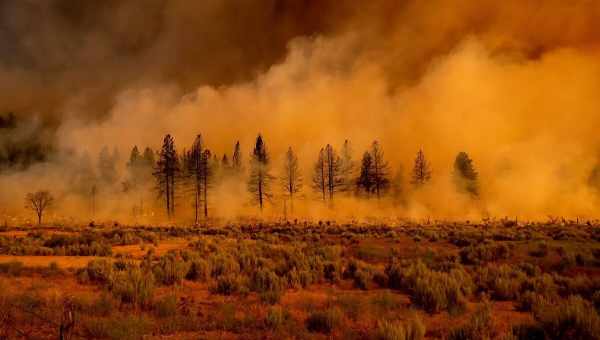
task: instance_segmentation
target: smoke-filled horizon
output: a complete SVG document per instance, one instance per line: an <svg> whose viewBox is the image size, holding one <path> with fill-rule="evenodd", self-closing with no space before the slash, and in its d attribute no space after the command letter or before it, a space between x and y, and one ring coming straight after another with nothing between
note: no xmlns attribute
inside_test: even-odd
<svg viewBox="0 0 600 340"><path fill-rule="evenodd" d="M87 219L88 196L73 188L73 179L86 162L95 168L103 146L120 151L120 181L126 177L125 162L133 146L159 148L164 134L173 134L178 151L190 148L197 134L203 134L207 147L220 156L232 153L235 141L240 140L246 167L256 135L262 133L271 156L272 173L278 176L288 146L296 151L304 178L304 200L298 206L298 217L316 218L326 216L353 218L386 217L472 219L487 216L541 219L551 216L598 218L599 201L593 174L599 160L596 126L600 126L600 82L599 35L600 4L590 1L392 1L378 0L367 5L352 1L206 1L200 2L155 0L74 4L65 0L0 2L0 46L5 53L0 58L0 118L0 158L5 163L0 178L0 213L25 216L22 201L25 193L46 188L60 197L52 214L66 218ZM345 139L351 140L356 163L375 139L381 143L393 177L401 168L406 199L401 206L390 200L368 200L352 197L340 198L333 212L319 203L310 187L313 166L320 148L332 143L339 151ZM223 217L259 215L249 201L244 182L214 187L211 214ZM476 201L456 192L452 179L454 157L461 151L468 152L479 175L480 196ZM140 196L110 194L102 195L105 219L128 219ZM432 181L418 191L411 187L410 179L414 158L421 148L431 165ZM189 204L181 202L181 217L189 220ZM281 204L272 205L269 217L281 215ZM143 196L148 205L156 196L149 193Z"/></svg>

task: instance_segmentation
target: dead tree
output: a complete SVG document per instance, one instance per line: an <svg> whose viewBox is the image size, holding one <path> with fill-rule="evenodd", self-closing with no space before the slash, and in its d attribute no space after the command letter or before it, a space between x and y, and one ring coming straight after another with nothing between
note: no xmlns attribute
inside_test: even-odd
<svg viewBox="0 0 600 340"><path fill-rule="evenodd" d="M342 190L347 192L352 191L354 184L354 179L355 165L352 156L352 149L351 142L346 139L343 144L340 159L340 174L342 182Z"/></svg>
<svg viewBox="0 0 600 340"><path fill-rule="evenodd" d="M424 154L422 150L419 150L415 159L411 182L415 188L419 188L426 184L431 178L431 172L429 164L426 159Z"/></svg>
<svg viewBox="0 0 600 340"><path fill-rule="evenodd" d="M38 224L42 225L42 219L44 211L48 208L52 206L54 199L50 192L46 191L38 191L34 193L27 193L25 200L25 207L35 212L38 218Z"/></svg>
<svg viewBox="0 0 600 340"><path fill-rule="evenodd" d="M314 169L312 181L312 185L313 189L321 195L323 202L327 201L326 200L326 194L327 188L326 183L327 179L326 172L325 152L323 148L320 148L319 155L317 161L314 166Z"/></svg>
<svg viewBox="0 0 600 340"><path fill-rule="evenodd" d="M159 195L164 200L168 218L174 217L175 207L175 191L176 179L180 172L179 159L175 147L174 140L168 133L163 140L163 145L155 169L154 174L157 184L157 191Z"/></svg>
<svg viewBox="0 0 600 340"><path fill-rule="evenodd" d="M250 166L250 174L247 187L255 203L259 205L261 213L266 202L271 200L272 196L270 188L270 184L274 178L270 173L269 162L269 158L265 143L264 142L261 135L259 134L256 140L255 146L251 155Z"/></svg>
<svg viewBox="0 0 600 340"><path fill-rule="evenodd" d="M293 215L293 204L296 193L297 194L301 191L303 184L303 179L299 167L298 163L298 159L296 155L293 151L291 147L289 147L285 157L281 179L281 185L284 190L286 198L290 200L290 210Z"/></svg>

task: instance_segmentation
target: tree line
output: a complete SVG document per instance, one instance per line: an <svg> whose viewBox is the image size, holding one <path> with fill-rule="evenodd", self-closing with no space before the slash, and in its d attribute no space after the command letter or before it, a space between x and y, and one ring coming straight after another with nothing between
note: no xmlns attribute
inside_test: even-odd
<svg viewBox="0 0 600 340"><path fill-rule="evenodd" d="M167 217L175 218L177 205L191 204L194 212L194 221L198 223L209 216L211 201L215 191L226 180L245 182L250 201L261 213L267 204L277 201L283 205L285 215L294 212L294 202L311 196L331 208L339 196L353 196L367 199L371 198L379 200L387 196L397 199L404 195L404 180L401 168L393 175L382 146L378 141L374 141L358 161L354 160L351 142L345 139L339 151L329 143L317 151L310 174L303 174L297 153L289 146L275 177L270 153L262 135L258 135L249 154L249 159L244 161L240 141L234 142L231 158L225 153L220 157L206 146L203 137L199 134L188 149L177 150L174 138L170 135L164 136L160 150L156 151L147 146L143 152L134 145L126 163L126 176L121 179L117 169L121 158L117 149L111 151L105 146L99 154L95 172L88 156L84 157L76 177L71 179L74 190L89 197L90 211L93 219L97 208L97 196L102 192L118 192L139 196L139 203L134 205L133 215L142 215L144 200L149 190L155 191ZM454 162L453 179L457 190L475 199L479 196L478 174L469 155L460 151ZM422 149L416 155L410 176L410 185L417 190L427 185L432 177L432 169ZM54 202L51 195L46 190L26 195L26 207L35 212L41 224L43 211Z"/></svg>
<svg viewBox="0 0 600 340"><path fill-rule="evenodd" d="M341 195L353 195L361 197L381 199L387 195L399 195L402 190L402 177L399 171L392 180L390 167L382 147L378 141L374 141L357 164L354 159L350 140L345 140L339 153L330 143L324 146L316 155L310 178L310 188L305 188L304 177L299 165L298 156L291 146L288 148L277 176L273 174L271 157L263 136L259 134L252 148L248 162L248 172L244 168L239 140L235 143L231 159L225 154L220 158L205 146L202 136L198 135L189 150L177 151L173 137L169 135L165 136L152 171L155 180L156 190L168 217L172 218L175 214L176 200L191 200L195 215L195 222L208 217L211 193L225 177L234 177L240 180L245 179L250 201L262 212L266 204L273 202L276 190L286 212L288 208L293 213L295 200L305 197L308 191L328 206L333 207L335 199ZM468 153L460 152L455 158L453 176L457 190L474 198L479 197L478 174ZM415 158L410 183L415 189L419 189L429 183L432 177L431 167L423 151L419 149ZM129 164L135 164L138 157L137 147L133 148ZM151 157L142 157L143 161Z"/></svg>

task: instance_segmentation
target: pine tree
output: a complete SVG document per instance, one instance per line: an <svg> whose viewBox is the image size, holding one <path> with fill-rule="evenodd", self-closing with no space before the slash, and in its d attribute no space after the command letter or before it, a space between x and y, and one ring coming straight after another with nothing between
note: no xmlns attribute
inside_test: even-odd
<svg viewBox="0 0 600 340"><path fill-rule="evenodd" d="M101 181L108 185L114 185L117 179L116 158L117 155L113 152L113 154L111 155L107 146L102 148L102 149L99 155L98 162L98 171Z"/></svg>
<svg viewBox="0 0 600 340"><path fill-rule="evenodd" d="M375 193L379 200L383 191L389 187L389 166L387 162L384 158L384 154L378 142L374 141L371 147L370 153L372 161L371 164L372 168L371 175Z"/></svg>
<svg viewBox="0 0 600 340"><path fill-rule="evenodd" d="M254 201L260 206L261 213L266 202L270 200L272 196L270 188L270 184L273 178L273 177L270 173L269 162L269 158L266 146L261 135L259 134L256 140L255 146L251 155L250 166L250 175L248 183L248 190L252 196Z"/></svg>
<svg viewBox="0 0 600 340"><path fill-rule="evenodd" d="M326 197L327 188L326 183L327 179L326 170L325 151L322 147L319 152L319 155L316 163L315 163L312 181L312 188L322 196L322 200L325 201Z"/></svg>
<svg viewBox="0 0 600 340"><path fill-rule="evenodd" d="M341 190L343 183L340 167L340 158L335 151L332 146L328 144L325 148L321 149L319 153L319 157L315 166L313 176L313 189L321 194L324 202L327 198L331 204L334 199L335 194Z"/></svg>
<svg viewBox="0 0 600 340"><path fill-rule="evenodd" d="M155 155L152 149L148 147L145 148L145 149L142 157L144 162L146 163L145 165L152 168L155 166Z"/></svg>
<svg viewBox="0 0 600 340"><path fill-rule="evenodd" d="M340 173L342 184L342 191L351 191L354 185L354 175L355 165L352 156L352 149L350 141L346 139L343 145L340 160Z"/></svg>
<svg viewBox="0 0 600 340"><path fill-rule="evenodd" d="M190 178L194 199L195 221L196 225L199 222L200 208L202 208L204 217L208 218L208 193L213 173L212 169L209 163L211 156L210 151L204 148L202 136L198 134L189 152L188 163L186 168Z"/></svg>
<svg viewBox="0 0 600 340"><path fill-rule="evenodd" d="M459 152L455 159L454 166L453 179L458 191L461 192L467 193L475 197L479 196L478 179L478 174L474 168L472 159L464 152Z"/></svg>
<svg viewBox="0 0 600 340"><path fill-rule="evenodd" d="M168 217L170 218L174 216L175 206L176 179L180 172L179 158L176 151L173 138L168 133L163 140L163 144L155 170L154 174L157 184L158 195L164 199Z"/></svg>
<svg viewBox="0 0 600 340"><path fill-rule="evenodd" d="M234 174L238 175L243 171L242 162L242 156L240 147L240 143L238 140L235 145L233 154L232 158L232 162L231 166L234 173Z"/></svg>
<svg viewBox="0 0 600 340"><path fill-rule="evenodd" d="M303 179L299 169L298 160L296 155L293 151L291 147L289 147L285 157L283 169L281 179L281 184L287 198L290 202L290 209L293 214L293 204L295 195L301 191L303 184Z"/></svg>
<svg viewBox="0 0 600 340"><path fill-rule="evenodd" d="M427 183L431 178L431 172L430 167L428 163L422 150L419 150L415 159L411 183L417 188L421 187Z"/></svg>
<svg viewBox="0 0 600 340"><path fill-rule="evenodd" d="M365 151L362 158L361 163L360 172L359 176L356 181L357 191L360 193L364 193L368 195L372 193L374 187L372 169L373 169L371 152Z"/></svg>

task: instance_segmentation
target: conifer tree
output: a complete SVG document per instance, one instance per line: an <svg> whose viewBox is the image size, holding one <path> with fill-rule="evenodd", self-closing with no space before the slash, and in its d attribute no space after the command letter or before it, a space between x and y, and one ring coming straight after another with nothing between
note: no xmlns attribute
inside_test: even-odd
<svg viewBox="0 0 600 340"><path fill-rule="evenodd" d="M192 190L194 198L193 202L195 214L195 224L199 222L200 209L203 210L204 219L208 217L208 193L213 173L209 162L211 158L210 151L204 148L202 136L198 134L189 152L188 163L186 168L191 178Z"/></svg>
<svg viewBox="0 0 600 340"><path fill-rule="evenodd" d="M389 186L389 166L387 162L384 158L384 153L380 145L376 140L372 144L370 152L372 161L371 163L372 169L371 173L374 192L379 200L384 190L386 190Z"/></svg>
<svg viewBox="0 0 600 340"><path fill-rule="evenodd" d="M293 214L293 204L295 196L301 191L303 184L303 179L299 167L298 163L298 159L291 147L289 147L285 157L281 179L281 184L284 191L286 197L290 203L290 209Z"/></svg>
<svg viewBox="0 0 600 340"><path fill-rule="evenodd" d="M415 188L419 188L426 184L431 178L431 172L429 164L426 159L424 153L420 148L415 159L411 182Z"/></svg>
<svg viewBox="0 0 600 340"><path fill-rule="evenodd" d="M453 175L453 179L457 189L460 192L467 193L476 198L479 194L478 181L478 173L474 170L473 162L466 152L459 152L455 159Z"/></svg>
<svg viewBox="0 0 600 340"><path fill-rule="evenodd" d="M326 199L327 186L326 184L327 180L326 169L325 152L322 147L319 152L318 158L314 166L312 181L312 185L313 189L321 195L323 201L327 200Z"/></svg>
<svg viewBox="0 0 600 340"><path fill-rule="evenodd" d="M180 172L179 158L175 148L174 140L168 133L163 140L163 144L155 170L154 175L156 179L158 195L164 200L168 218L172 218L174 216L175 206L176 179Z"/></svg>
<svg viewBox="0 0 600 340"><path fill-rule="evenodd" d="M234 174L238 175L242 172L243 168L242 163L242 156L240 147L240 143L238 140L235 145L233 154L232 159L232 165L231 163L232 170Z"/></svg>
<svg viewBox="0 0 600 340"><path fill-rule="evenodd" d="M357 190L359 193L363 193L368 195L372 193L374 187L372 169L373 169L371 152L365 151L362 158L361 162L360 173L356 181Z"/></svg>
<svg viewBox="0 0 600 340"><path fill-rule="evenodd" d="M250 175L248 183L248 189L255 203L259 205L261 213L266 202L272 198L270 184L274 177L270 173L270 161L266 146L261 135L259 134L256 140L255 146L251 154L250 167Z"/></svg>
<svg viewBox="0 0 600 340"><path fill-rule="evenodd" d="M343 145L340 160L340 175L342 183L341 191L352 191L354 184L354 177L355 165L352 156L352 148L351 143L347 138Z"/></svg>

